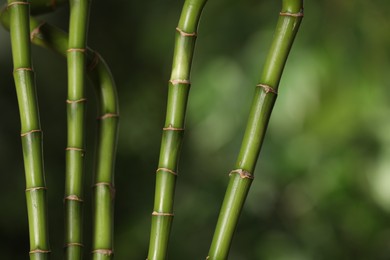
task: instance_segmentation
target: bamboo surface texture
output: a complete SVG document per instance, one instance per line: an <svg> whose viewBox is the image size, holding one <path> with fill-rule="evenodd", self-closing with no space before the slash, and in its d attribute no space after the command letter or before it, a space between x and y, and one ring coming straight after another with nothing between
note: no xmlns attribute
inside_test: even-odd
<svg viewBox="0 0 390 260"><path fill-rule="evenodd" d="M168 243L173 216L173 206L176 178L178 174L178 159L184 132L185 116L188 95L190 87L190 73L200 15L207 0L186 0L184 4L178 25L176 29L176 34L171 77L169 81L169 85L167 107L165 124L163 130L159 161L158 168L156 172L156 183L154 205L152 216L152 220L148 258L150 260L158 260L166 258Z"/></svg>
<svg viewBox="0 0 390 260"><path fill-rule="evenodd" d="M21 134L24 162L26 182L26 194L30 240L30 250L29 254L31 260L38 260L49 259L50 253L50 249L48 233L48 225L46 193L46 187L44 173L42 153L42 133L40 124L37 99L36 94L34 74L32 66L30 46L29 19L29 2L21 0L9 0L8 3L13 62L14 66L14 77L18 101L21 123Z"/></svg>
<svg viewBox="0 0 390 260"><path fill-rule="evenodd" d="M83 195L84 173L85 141L85 109L86 105L85 90L85 69L86 65L85 60L86 43L89 11L89 0L70 0L70 6L69 40L67 52L68 74L68 96L66 101L67 105L67 118L68 132L66 154L66 164L65 195L64 199L65 209L65 258L70 260L83 259Z"/></svg>
<svg viewBox="0 0 390 260"><path fill-rule="evenodd" d="M207 259L212 260L222 260L227 259L234 231L237 225L238 219L254 176L253 174L263 141L272 110L276 99L278 87L287 58L293 42L303 16L303 0L283 0L282 7L271 47L266 60L260 82L256 87L252 105L246 129L239 154L233 170L229 173L230 178L229 182L216 227L212 242Z"/></svg>

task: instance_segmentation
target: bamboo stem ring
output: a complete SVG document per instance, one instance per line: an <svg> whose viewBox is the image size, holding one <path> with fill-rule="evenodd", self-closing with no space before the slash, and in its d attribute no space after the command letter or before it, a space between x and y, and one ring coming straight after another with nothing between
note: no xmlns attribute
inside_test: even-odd
<svg viewBox="0 0 390 260"><path fill-rule="evenodd" d="M69 52L83 52L83 53L87 50L84 48L70 48L66 51Z"/></svg>
<svg viewBox="0 0 390 260"><path fill-rule="evenodd" d="M19 136L23 137L33 133L42 132L42 130L38 129L34 129L27 132L19 134L21 135Z"/></svg>
<svg viewBox="0 0 390 260"><path fill-rule="evenodd" d="M279 14L280 16L284 16L297 17L304 17L304 15L303 11L301 11L297 13L281 12Z"/></svg>
<svg viewBox="0 0 390 260"><path fill-rule="evenodd" d="M266 94L271 93L276 94L274 95L278 95L278 94L277 90L276 90L270 86L265 84L259 84L255 86L260 87L263 89Z"/></svg>
<svg viewBox="0 0 390 260"><path fill-rule="evenodd" d="M172 217L175 215L172 213L166 213L154 211L152 212L152 216L165 216Z"/></svg>
<svg viewBox="0 0 390 260"><path fill-rule="evenodd" d="M27 5L31 4L28 2L24 2L19 1L10 3L7 5L7 9L15 5Z"/></svg>
<svg viewBox="0 0 390 260"><path fill-rule="evenodd" d="M92 251L91 250L91 254L101 254L105 255L110 256L114 254L113 250L107 249L97 249Z"/></svg>
<svg viewBox="0 0 390 260"><path fill-rule="evenodd" d="M169 127L165 127L164 126L163 131L183 131L186 129L184 128L178 128L174 127L171 125L167 126Z"/></svg>
<svg viewBox="0 0 390 260"><path fill-rule="evenodd" d="M103 120L107 118L118 118L119 116L119 114L113 113L107 113L97 118L97 120Z"/></svg>
<svg viewBox="0 0 390 260"><path fill-rule="evenodd" d="M65 197L64 200L64 201L67 200L81 202L81 203L84 202L83 199L82 200L79 196L75 195L69 195Z"/></svg>
<svg viewBox="0 0 390 260"><path fill-rule="evenodd" d="M176 26L176 31L177 31L179 32L181 36L188 37L197 37L197 33L196 32L190 33L188 33L184 31L177 27Z"/></svg>
<svg viewBox="0 0 390 260"><path fill-rule="evenodd" d="M168 81L173 85L175 85L182 84L191 85L190 81L189 80L181 79L172 79Z"/></svg>
<svg viewBox="0 0 390 260"><path fill-rule="evenodd" d="M29 254L46 253L51 253L51 251L49 250L36 249L29 252Z"/></svg>
<svg viewBox="0 0 390 260"><path fill-rule="evenodd" d="M156 171L156 173L160 171L164 171L172 174L176 176L178 176L178 173L174 171L167 168L158 168Z"/></svg>
<svg viewBox="0 0 390 260"><path fill-rule="evenodd" d="M64 245L64 248L71 247L71 246L75 246L84 247L84 244L80 243L72 242L74 243L68 243Z"/></svg>
<svg viewBox="0 0 390 260"><path fill-rule="evenodd" d="M29 188L27 188L26 187L25 192L31 192L39 190L47 190L47 187L33 187Z"/></svg>
<svg viewBox="0 0 390 260"><path fill-rule="evenodd" d="M76 151L85 152L85 150L81 148L73 147L68 147L64 149L67 151Z"/></svg>
<svg viewBox="0 0 390 260"><path fill-rule="evenodd" d="M85 98L80 98L82 99L75 100L71 100L67 99L66 102L66 103L71 104L76 103L87 102L87 99Z"/></svg>
<svg viewBox="0 0 390 260"><path fill-rule="evenodd" d="M20 71L33 71L33 69L29 67L25 67L27 68L17 68L13 71L15 72Z"/></svg>
<svg viewBox="0 0 390 260"><path fill-rule="evenodd" d="M254 178L253 174L252 174L249 172L245 170L241 169L234 169L236 170L232 170L229 174L230 177L233 174L239 174L239 175L242 179L246 179L245 178L253 180Z"/></svg>

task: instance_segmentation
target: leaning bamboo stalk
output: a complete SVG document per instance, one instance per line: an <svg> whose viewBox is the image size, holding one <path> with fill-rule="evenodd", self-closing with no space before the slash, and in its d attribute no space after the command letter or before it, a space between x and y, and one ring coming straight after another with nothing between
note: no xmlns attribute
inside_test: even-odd
<svg viewBox="0 0 390 260"><path fill-rule="evenodd" d="M10 14L10 29L14 70L14 77L16 88L21 121L21 135L23 151L26 180L26 195L29 225L30 243L30 259L49 259L50 247L49 243L48 230L46 191L47 190L45 181L44 172L42 150L42 132L40 124L38 106L36 95L35 81L31 58L29 32L29 2L22 0L8 0L8 10Z"/></svg>
<svg viewBox="0 0 390 260"><path fill-rule="evenodd" d="M173 205L176 179L178 171L178 160L184 131L185 117L188 95L190 87L190 73L200 15L207 0L186 0L184 4L178 25L176 29L176 35L172 70L169 85L166 118L163 130L159 161L156 173L156 182L154 206L152 216L151 231L148 258L149 260L165 259L173 216Z"/></svg>
<svg viewBox="0 0 390 260"><path fill-rule="evenodd" d="M234 168L229 175L230 179L220 213L207 260L220 260L227 259L234 231L241 211L254 176L253 174L270 117L276 98L279 82L291 47L303 16L303 0L283 0L282 8L271 47L265 63L262 75L259 83L256 88L247 126L240 151Z"/></svg>
<svg viewBox="0 0 390 260"><path fill-rule="evenodd" d="M85 57L88 22L89 10L89 0L70 0L70 6L69 40L67 52L68 74L68 96L66 101L67 105L67 112L68 132L66 154L66 167L65 190L64 205L65 203L65 259L83 259L83 194L84 172L85 140L85 105L86 101L85 94Z"/></svg>
<svg viewBox="0 0 390 260"><path fill-rule="evenodd" d="M98 98L98 140L96 156L96 161L93 190L94 194L94 217L93 226L94 238L92 246L93 250L101 250L99 254L93 254L94 259L112 259L113 255L113 237L114 195L115 191L114 186L114 170L119 116L118 101L115 83L111 74L110 70L102 57L96 52L88 48L86 52L87 62L87 73L95 88ZM30 18L31 41L35 44L50 49L66 57L68 45L68 34L49 24ZM9 25L9 21L8 13L3 10L0 15L2 24L6 29ZM40 6L33 4L34 9L39 9Z"/></svg>

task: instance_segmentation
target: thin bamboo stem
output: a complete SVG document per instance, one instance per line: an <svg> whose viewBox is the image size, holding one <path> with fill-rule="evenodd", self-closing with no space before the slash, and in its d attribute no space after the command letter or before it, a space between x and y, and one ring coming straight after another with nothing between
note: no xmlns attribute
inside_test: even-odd
<svg viewBox="0 0 390 260"><path fill-rule="evenodd" d="M93 248L94 252L93 257L96 259L112 259L113 255L113 237L114 195L115 191L114 186L114 174L115 156L118 130L119 114L117 93L115 83L107 64L99 54L88 47L86 52L87 64L87 73L95 88L98 98L99 107L98 112L98 142L96 156L96 161L93 190L94 194L94 218L93 229L94 234ZM67 56L68 40L68 35L59 29L47 23L30 18L31 41L35 44L43 47L51 49L63 56ZM8 13L4 9L0 15L2 24L5 28L9 28L9 20ZM35 8L39 8L39 6L31 5Z"/></svg>
<svg viewBox="0 0 390 260"><path fill-rule="evenodd" d="M41 259L49 259L50 247L49 243L46 190L47 190L45 180L44 173L42 149L42 133L40 124L34 74L33 70L30 50L29 29L29 2L22 0L8 0L8 8L10 19L10 27L12 50L14 69L14 78L16 87L21 123L21 135L23 151L26 182L26 195L29 225L30 241L30 259L34 260Z"/></svg>
<svg viewBox="0 0 390 260"><path fill-rule="evenodd" d="M173 217L173 206L175 186L178 168L178 161L184 130L185 115L190 84L190 73L200 15L207 0L186 0L184 4L178 25L176 29L176 35L172 70L169 84L167 108L165 124L163 130L159 162L156 174L156 182L154 206L152 216L151 231L148 258L150 260L166 259L169 236Z"/></svg>
<svg viewBox="0 0 390 260"><path fill-rule="evenodd" d="M237 225L238 219L254 176L253 175L272 110L275 102L279 83L291 47L303 16L303 0L283 0L282 8L271 47L265 63L262 75L259 83L256 88L254 97L248 121L241 148L235 165L235 169L229 174L230 179L220 213L207 260L222 260L227 259L234 231Z"/></svg>
<svg viewBox="0 0 390 260"><path fill-rule="evenodd" d="M89 10L89 0L70 0L70 10L69 39L67 52L68 70L68 85L67 110L68 132L66 155L66 169L65 192L64 202L65 206L65 259L83 259L83 188L84 178L85 134L85 107L86 103L85 92L85 76L86 72L85 57Z"/></svg>

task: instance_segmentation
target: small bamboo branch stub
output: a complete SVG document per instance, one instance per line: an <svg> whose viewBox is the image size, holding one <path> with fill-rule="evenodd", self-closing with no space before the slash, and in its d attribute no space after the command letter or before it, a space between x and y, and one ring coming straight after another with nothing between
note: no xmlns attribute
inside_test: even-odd
<svg viewBox="0 0 390 260"><path fill-rule="evenodd" d="M241 169L236 169L232 171L229 174L230 177L233 174L239 174L239 175L242 179L246 179L245 178L253 180L254 178L253 174L252 174L249 172L245 170Z"/></svg>
<svg viewBox="0 0 390 260"><path fill-rule="evenodd" d="M260 87L263 89L266 94L271 93L276 94L274 95L278 95L278 94L277 90L276 90L270 86L265 84L259 84L255 86Z"/></svg>

